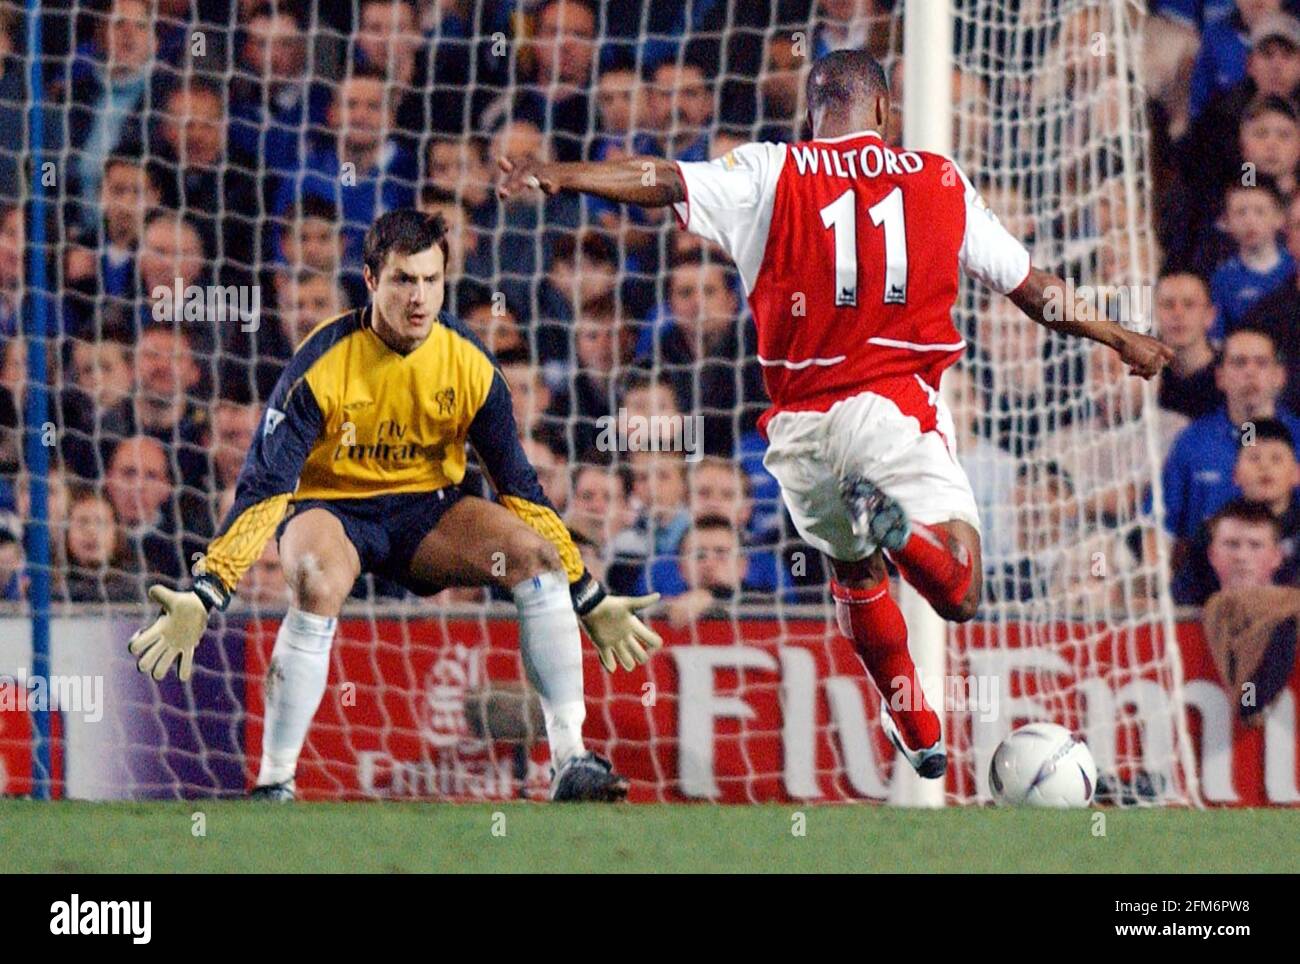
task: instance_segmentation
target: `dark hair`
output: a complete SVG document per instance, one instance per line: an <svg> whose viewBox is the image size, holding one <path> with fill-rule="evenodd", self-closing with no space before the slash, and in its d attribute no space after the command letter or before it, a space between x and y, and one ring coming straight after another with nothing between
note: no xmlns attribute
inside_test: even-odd
<svg viewBox="0 0 1300 964"><path fill-rule="evenodd" d="M1257 96L1248 103L1243 112L1241 121L1242 125L1253 121L1266 114L1274 113L1281 114L1294 122L1300 123L1300 117L1297 113L1296 106L1286 98L1275 94Z"/></svg>
<svg viewBox="0 0 1300 964"><path fill-rule="evenodd" d="M258 17L270 17L285 16L293 19L299 30L305 30L305 18L303 13L293 4L276 0L269 0L258 4L249 12L244 20L245 25Z"/></svg>
<svg viewBox="0 0 1300 964"><path fill-rule="evenodd" d="M629 73L637 74L637 69L635 56L625 49L611 47L607 53L602 53L601 63L597 75L597 84L601 78L616 73Z"/></svg>
<svg viewBox="0 0 1300 964"><path fill-rule="evenodd" d="M67 498L66 503L69 508L84 501L94 500L99 501L109 501L105 492L100 488L84 480L74 478L67 483Z"/></svg>
<svg viewBox="0 0 1300 964"><path fill-rule="evenodd" d="M590 0L568 0L568 1L585 8L592 15L593 19L597 19L597 10L595 4ZM562 0L543 0L543 2L537 4L535 8L535 14L538 18L543 11L561 1Z"/></svg>
<svg viewBox="0 0 1300 964"><path fill-rule="evenodd" d="M382 3L385 5L392 5L396 3L409 8L416 16L417 22L419 18L419 12L417 3L413 0L359 0L358 9L376 3Z"/></svg>
<svg viewBox="0 0 1300 964"><path fill-rule="evenodd" d="M494 293L490 291L485 287L476 287L468 290L461 295L460 304L460 313L462 317L466 317L477 311L485 308L492 312L494 317L503 319L508 318L514 322L517 327L520 323L521 314L509 298L502 296L500 303L504 311L500 314L495 311L497 303Z"/></svg>
<svg viewBox="0 0 1300 964"><path fill-rule="evenodd" d="M681 252L674 252L670 254L667 266L669 275L678 268L686 266L715 267L722 269L726 283L735 291L737 287L737 276L735 271L734 262L714 255L707 246ZM684 237L691 237L684 232L679 233Z"/></svg>
<svg viewBox="0 0 1300 964"><path fill-rule="evenodd" d="M210 258L208 238L200 228L197 222L189 213L172 208L159 207L153 210L144 218L143 229L147 230L160 221L166 220L175 222L192 232L198 240L204 261L208 262Z"/></svg>
<svg viewBox="0 0 1300 964"><path fill-rule="evenodd" d="M385 85L385 92L387 96L387 89L388 77L384 71L378 67L367 64L353 63L345 74L335 82L333 94L336 104L342 96L343 85L348 81L354 79L368 79L378 81ZM390 103L386 101L385 108L391 108Z"/></svg>
<svg viewBox="0 0 1300 964"><path fill-rule="evenodd" d="M148 165L140 154L132 150L112 152L103 163L103 169L105 173L112 168L118 166L128 166L142 168L148 174Z"/></svg>
<svg viewBox="0 0 1300 964"><path fill-rule="evenodd" d="M401 208L382 214L368 230L363 244L363 264L378 278L390 252L408 256L436 246L442 251L445 268L448 258L447 225L441 214L425 214L411 208Z"/></svg>
<svg viewBox="0 0 1300 964"><path fill-rule="evenodd" d="M1287 204L1286 196L1275 179L1270 174L1256 173L1253 183L1245 183L1235 179L1228 184L1224 195L1225 200L1231 195L1235 193L1254 191L1262 191L1273 199L1279 208L1285 208Z"/></svg>
<svg viewBox="0 0 1300 964"><path fill-rule="evenodd" d="M609 292L583 304L580 311L578 320L585 321L620 321L619 300L614 292Z"/></svg>
<svg viewBox="0 0 1300 964"><path fill-rule="evenodd" d="M592 448L587 450L580 459L569 463L570 479L575 485L582 472L592 470L608 475L612 475L618 480L624 499L628 498L633 490L634 482L630 468L625 462L615 462L612 454Z"/></svg>
<svg viewBox="0 0 1300 964"><path fill-rule="evenodd" d="M814 63L806 82L807 108L814 113L820 110L843 111L865 98L889 95L888 81L882 65L867 51L862 49L844 49L829 52Z"/></svg>
<svg viewBox="0 0 1300 964"><path fill-rule="evenodd" d="M1238 497L1230 501L1211 516L1207 523L1207 531L1212 541L1217 525L1225 519L1231 519L1248 524L1268 526L1277 540L1282 539L1282 528L1280 523L1266 504Z"/></svg>
<svg viewBox="0 0 1300 964"><path fill-rule="evenodd" d="M705 249L675 254L670 257L665 280L666 285L670 285L673 274L680 268L689 267L697 267L703 269L715 268L721 272L723 283L732 296L739 308L743 306L744 300L740 295L737 274L733 263L713 256Z"/></svg>
<svg viewBox="0 0 1300 964"><path fill-rule="evenodd" d="M556 437L555 433L547 431L542 427L536 425L526 434L526 439L543 446L553 454L558 461L562 462L566 471L569 465L569 448L564 439Z"/></svg>
<svg viewBox="0 0 1300 964"><path fill-rule="evenodd" d="M230 405L249 406L256 402L248 374L231 364L219 371L214 393L212 412L219 406ZM207 429L211 430L211 420L209 420Z"/></svg>
<svg viewBox="0 0 1300 964"><path fill-rule="evenodd" d="M713 137L711 141L711 147L715 144L717 139L723 137L729 137L737 139L743 142L748 142L752 139L749 132L742 127L732 125L724 123L717 126L713 133Z"/></svg>
<svg viewBox="0 0 1300 964"><path fill-rule="evenodd" d="M473 133L461 135L443 132L434 132L429 135L428 142L425 148L426 160L433 147L440 146L465 147L473 152L477 152L481 161L489 146L489 139L481 134Z"/></svg>
<svg viewBox="0 0 1300 964"><path fill-rule="evenodd" d="M692 522L691 526L686 535L696 531L725 531L737 536L739 535L737 528L728 518L716 513L705 513L695 518Z"/></svg>
<svg viewBox="0 0 1300 964"><path fill-rule="evenodd" d="M1225 335L1218 359L1218 365L1223 365L1227 356L1227 344L1230 339L1241 334L1249 334L1264 338L1269 342L1275 360L1280 361L1281 357L1276 338L1272 333L1265 329L1254 325L1242 325L1234 328Z"/></svg>
<svg viewBox="0 0 1300 964"><path fill-rule="evenodd" d="M454 191L432 182L427 182L421 187L419 197L421 203L427 205L439 204L460 205L460 200Z"/></svg>
<svg viewBox="0 0 1300 964"><path fill-rule="evenodd" d="M531 354L524 348L514 348L498 353L496 356L498 367L509 365L522 365L534 367L534 363Z"/></svg>
<svg viewBox="0 0 1300 964"><path fill-rule="evenodd" d="M624 375L618 394L620 400L625 399L627 395L636 390L644 388L648 389L657 386L661 386L673 392L673 385L665 373L651 371L641 368L632 368Z"/></svg>
<svg viewBox="0 0 1300 964"><path fill-rule="evenodd" d="M151 211L144 219L144 228L147 229L155 223L164 219L182 223L202 238L202 233L195 221L188 213L172 208L160 207Z"/></svg>
<svg viewBox="0 0 1300 964"><path fill-rule="evenodd" d="M1017 473L1017 482L1029 482L1036 476L1040 476L1047 480L1054 480L1064 488L1068 494L1074 494L1074 485L1069 476L1061 466L1055 460L1029 461L1022 463Z"/></svg>
<svg viewBox="0 0 1300 964"><path fill-rule="evenodd" d="M659 71L665 68L696 70L701 76L701 81L707 85L711 75L717 71L717 61L716 56L711 62L707 57L700 54L699 47L694 47L686 55L679 57L671 57L654 61L647 65L645 81L652 84L656 82L656 78Z"/></svg>
<svg viewBox="0 0 1300 964"><path fill-rule="evenodd" d="M558 261L575 261L579 254L592 261L602 262L618 268L618 257L615 243L603 232L591 228L580 232L559 234L551 245L552 256L551 263Z"/></svg>
<svg viewBox="0 0 1300 964"><path fill-rule="evenodd" d="M1279 441L1284 444L1294 453L1296 449L1296 442L1286 424L1279 419L1270 417L1253 420L1243 425L1241 435L1245 436L1248 430L1247 425L1252 427L1254 443L1265 441ZM1242 447L1247 447L1244 442Z"/></svg>
<svg viewBox="0 0 1300 964"><path fill-rule="evenodd" d="M191 334L191 329L181 325L150 323L139 327L134 343L127 347L130 353L132 361L141 344L146 338L161 336L178 340L182 343L180 350L182 356L191 354L194 340ZM151 438L154 436L142 436Z"/></svg>
<svg viewBox="0 0 1300 964"><path fill-rule="evenodd" d="M315 268L306 266L296 270L292 274L293 282L297 285L311 284L320 281L324 281L334 287L336 291L340 290L337 279L333 273L319 270Z"/></svg>
<svg viewBox="0 0 1300 964"><path fill-rule="evenodd" d="M575 545L580 548L585 547L596 549L600 548L598 544L577 530L569 530L570 537Z"/></svg>
<svg viewBox="0 0 1300 964"><path fill-rule="evenodd" d="M742 495L746 498L753 498L753 479L739 463L721 456L713 455L705 455L702 459L693 465L688 474L693 476L695 472L708 468L721 469L735 474L740 480Z"/></svg>
<svg viewBox="0 0 1300 964"><path fill-rule="evenodd" d="M1176 278L1189 278L1195 281L1202 290L1206 297L1207 301L1212 301L1209 283L1205 277L1193 271L1184 269L1167 270L1157 278L1157 283Z"/></svg>
<svg viewBox="0 0 1300 964"><path fill-rule="evenodd" d="M706 82L720 71L721 57L721 48L716 36L698 35L688 40L681 53L681 65L685 67L695 67L701 72Z"/></svg>
<svg viewBox="0 0 1300 964"><path fill-rule="evenodd" d="M225 114L226 100L225 94L219 82L205 75L194 75L183 83L169 89L166 95L168 101L176 95L190 95L199 94L209 96L218 101L223 115Z"/></svg>
<svg viewBox="0 0 1300 964"><path fill-rule="evenodd" d="M332 223L338 221L338 208L332 201L319 195L307 194L296 201L286 210L283 216L283 220L288 223L309 219L318 219L328 221Z"/></svg>

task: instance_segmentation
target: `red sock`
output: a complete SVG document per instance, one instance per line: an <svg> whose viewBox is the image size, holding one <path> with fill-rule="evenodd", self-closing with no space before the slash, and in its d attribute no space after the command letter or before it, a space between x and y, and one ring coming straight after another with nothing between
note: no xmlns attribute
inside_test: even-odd
<svg viewBox="0 0 1300 964"><path fill-rule="evenodd" d="M898 606L891 596L887 579L882 579L877 585L862 589L846 587L832 580L832 594L835 600L837 620L842 633L852 641L872 681L891 706L893 717L909 749L920 749L933 745L942 734L938 715L928 706L916 676L916 669L908 651L906 623ZM895 701L895 695L905 688L904 698ZM903 709L892 709L900 703Z"/></svg>
<svg viewBox="0 0 1300 964"><path fill-rule="evenodd" d="M972 558L966 547L960 543L949 549L948 535L937 528L914 522L907 544L900 551L891 553L891 557L903 577L933 605L955 607L960 605L968 590L973 576Z"/></svg>

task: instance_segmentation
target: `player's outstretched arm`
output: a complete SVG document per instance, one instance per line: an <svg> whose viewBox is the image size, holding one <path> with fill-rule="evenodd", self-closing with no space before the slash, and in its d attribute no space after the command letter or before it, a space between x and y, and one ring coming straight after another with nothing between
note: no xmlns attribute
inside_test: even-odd
<svg viewBox="0 0 1300 964"><path fill-rule="evenodd" d="M543 163L528 158L497 159L501 173L497 188L498 196L503 200L535 190L551 195L567 190L589 194L612 201L650 207L663 207L686 200L686 188L676 164L666 159L648 156L637 156L619 160L599 162Z"/></svg>
<svg viewBox="0 0 1300 964"><path fill-rule="evenodd" d="M1066 284L1064 280L1048 272L1031 267L1028 276L1016 289L1008 294L1011 301L1032 319L1052 331L1089 339L1108 346L1117 351L1133 373L1147 379L1156 375L1173 357L1173 351L1153 337L1129 330L1111 320L1070 318L1070 312L1049 311L1048 306L1054 302L1059 306Z"/></svg>

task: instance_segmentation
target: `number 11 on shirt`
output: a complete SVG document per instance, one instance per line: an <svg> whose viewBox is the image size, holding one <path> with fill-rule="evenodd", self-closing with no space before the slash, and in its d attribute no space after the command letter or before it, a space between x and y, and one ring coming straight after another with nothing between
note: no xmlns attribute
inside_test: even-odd
<svg viewBox="0 0 1300 964"><path fill-rule="evenodd" d="M855 192L850 188L820 211L823 226L834 231L835 257L835 306L857 307L857 249ZM897 187L868 211L874 226L883 227L885 238L885 276L883 304L905 304L908 272L907 244L902 191Z"/></svg>

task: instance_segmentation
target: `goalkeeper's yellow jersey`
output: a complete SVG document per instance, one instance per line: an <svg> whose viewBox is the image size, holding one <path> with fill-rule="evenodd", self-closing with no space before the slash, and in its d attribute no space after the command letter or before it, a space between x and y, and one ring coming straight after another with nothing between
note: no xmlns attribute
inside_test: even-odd
<svg viewBox="0 0 1300 964"><path fill-rule="evenodd" d="M572 583L585 572L579 552L545 495L520 443L507 385L487 349L462 323L443 312L425 342L405 355L393 350L373 331L371 306L323 322L305 339L278 380L238 479L234 504L206 553L203 568L231 591L259 556L292 501L303 499L353 499L405 493L430 492L462 482L467 466L466 444L472 445L501 503L556 546Z"/></svg>

